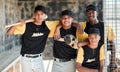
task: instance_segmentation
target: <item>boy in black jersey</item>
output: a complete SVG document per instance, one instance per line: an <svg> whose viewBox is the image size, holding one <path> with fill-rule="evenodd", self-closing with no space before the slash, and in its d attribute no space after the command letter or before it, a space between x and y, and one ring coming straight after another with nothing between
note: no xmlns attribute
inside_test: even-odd
<svg viewBox="0 0 120 72"><path fill-rule="evenodd" d="M54 40L54 45L53 50L54 60L52 70L52 72L76 72L75 64L75 60L77 55L76 49L74 49L69 46L64 42L58 40ZM75 36L76 38L76 27L72 26L71 25L73 20L73 16L71 11L69 10L65 10L61 12L60 19L62 26L60 29L60 34L62 38L66 35L69 34L71 34Z"/></svg>
<svg viewBox="0 0 120 72"><path fill-rule="evenodd" d="M100 33L99 29L95 28L90 28L88 32L88 36L89 44L81 47L80 49L79 47L76 63L77 61L76 66L78 71L81 72L103 72L104 61L105 57L104 52L104 46L100 41L99 43L100 37Z"/></svg>
<svg viewBox="0 0 120 72"><path fill-rule="evenodd" d="M22 34L22 46L21 50L22 60L21 59L22 65L22 72L44 72L44 69L42 57L42 53L45 47L46 42L48 35L50 32L50 26L46 24L46 22L44 21L46 17L47 16L45 7L40 5L39 5L35 7L34 14L34 20L35 18L34 22L30 22L25 24L21 24L21 26L19 25L20 26L15 25L17 26L12 26L8 31L7 33L10 35L15 34Z"/></svg>

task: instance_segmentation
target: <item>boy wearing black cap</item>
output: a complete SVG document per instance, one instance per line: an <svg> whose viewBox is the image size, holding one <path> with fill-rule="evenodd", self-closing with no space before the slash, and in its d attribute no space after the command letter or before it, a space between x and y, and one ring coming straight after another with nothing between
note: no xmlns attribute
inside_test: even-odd
<svg viewBox="0 0 120 72"><path fill-rule="evenodd" d="M99 43L100 37L100 33L99 29L95 28L90 28L88 32L88 36L89 44L81 47L82 48L79 48L76 62L76 66L78 71L81 72L103 72L104 61L105 57L104 52L104 46L100 41Z"/></svg>
<svg viewBox="0 0 120 72"><path fill-rule="evenodd" d="M52 70L52 72L76 72L75 64L75 60L77 55L76 49L74 49L68 45L64 42L58 40L54 40L54 45L53 50L54 60ZM60 29L60 35L63 39L65 35L70 34L75 36L75 38L77 34L76 33L77 30L76 27L72 26L73 16L72 12L69 10L65 10L61 12L60 16L60 20L62 27Z"/></svg>
<svg viewBox="0 0 120 72"><path fill-rule="evenodd" d="M46 42L47 38L50 33L51 32L53 33L51 34L55 33L51 31L53 31L55 30L51 30L52 25L51 27L50 24L48 24L45 20L47 16L45 7L40 5L39 5L35 7L34 14L34 21L32 22L24 23L20 25L13 26L9 29L7 33L10 35L15 34L22 34L22 39L21 37L22 42L22 46L21 50L22 60L21 59L22 65L22 72L44 72L44 69L42 57L42 53L45 47Z"/></svg>

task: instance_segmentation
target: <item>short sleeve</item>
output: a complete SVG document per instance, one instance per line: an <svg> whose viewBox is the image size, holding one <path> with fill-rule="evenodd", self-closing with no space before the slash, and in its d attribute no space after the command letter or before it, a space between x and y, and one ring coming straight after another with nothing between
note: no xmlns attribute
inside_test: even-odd
<svg viewBox="0 0 120 72"><path fill-rule="evenodd" d="M83 48L79 48L78 51L76 63L77 62L82 64L82 63L84 59L84 55L83 57L84 53Z"/></svg>
<svg viewBox="0 0 120 72"><path fill-rule="evenodd" d="M57 20L55 21L45 21L46 24L50 31L48 38L49 37L53 37L56 27L59 23L59 21Z"/></svg>
<svg viewBox="0 0 120 72"><path fill-rule="evenodd" d="M23 34L24 33L26 28L26 24L20 24L22 25L17 25L15 26L14 35L19 34Z"/></svg>
<svg viewBox="0 0 120 72"><path fill-rule="evenodd" d="M104 60L105 58L105 53L104 50L105 52L104 48L104 44L103 44L100 49L100 60Z"/></svg>

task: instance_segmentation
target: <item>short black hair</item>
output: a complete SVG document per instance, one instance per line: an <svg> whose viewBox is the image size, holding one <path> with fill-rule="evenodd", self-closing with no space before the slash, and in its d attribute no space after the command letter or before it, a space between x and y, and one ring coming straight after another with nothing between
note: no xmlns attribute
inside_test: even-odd
<svg viewBox="0 0 120 72"><path fill-rule="evenodd" d="M88 34L95 34L100 35L100 30L97 28L90 28L88 32Z"/></svg>
<svg viewBox="0 0 120 72"><path fill-rule="evenodd" d="M88 5L86 8L86 12L88 12L90 10L98 11L98 9L96 5L92 4Z"/></svg>
<svg viewBox="0 0 120 72"><path fill-rule="evenodd" d="M34 13L39 10L43 11L46 15L46 8L45 7L41 5L37 5L35 8Z"/></svg>
<svg viewBox="0 0 120 72"><path fill-rule="evenodd" d="M67 15L73 18L73 15L72 11L68 10L65 10L61 12L60 17L65 16L63 15Z"/></svg>

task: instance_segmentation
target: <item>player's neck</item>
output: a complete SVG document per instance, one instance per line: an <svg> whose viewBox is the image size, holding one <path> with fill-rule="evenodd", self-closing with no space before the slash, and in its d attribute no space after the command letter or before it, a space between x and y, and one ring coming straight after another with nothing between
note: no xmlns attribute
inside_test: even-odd
<svg viewBox="0 0 120 72"><path fill-rule="evenodd" d="M90 24L95 25L93 24L98 24L99 20L98 22L98 19L96 19L91 21L90 20Z"/></svg>
<svg viewBox="0 0 120 72"><path fill-rule="evenodd" d="M72 27L70 26L63 26L64 29L70 29Z"/></svg>
<svg viewBox="0 0 120 72"><path fill-rule="evenodd" d="M37 25L41 25L43 21L38 21L40 22L35 21L34 24Z"/></svg>
<svg viewBox="0 0 120 72"><path fill-rule="evenodd" d="M94 45L90 44L88 46L93 49L96 48L97 48L98 44Z"/></svg>

